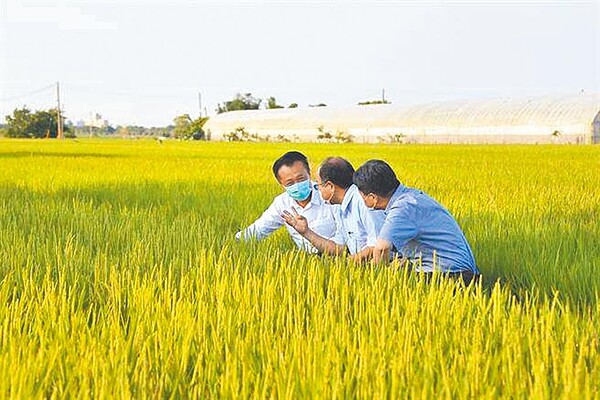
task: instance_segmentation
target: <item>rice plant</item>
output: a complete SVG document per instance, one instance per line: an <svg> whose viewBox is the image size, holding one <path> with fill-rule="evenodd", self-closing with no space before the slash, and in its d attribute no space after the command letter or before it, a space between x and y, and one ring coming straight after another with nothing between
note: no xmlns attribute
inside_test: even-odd
<svg viewBox="0 0 600 400"><path fill-rule="evenodd" d="M600 148L592 146L443 146L156 142L116 140L34 141L0 140L0 366L0 396L18 398L62 397L341 398L598 398L600 386L600 245ZM389 160L403 183L425 190L450 209L464 229L485 278L483 284L466 288L442 279L429 283L393 264L388 267L358 265L347 259L300 254L283 231L262 242L236 243L232 235L259 215L280 190L270 172L272 160L293 147L307 154L314 165L330 154L346 157L357 166L371 157Z"/></svg>

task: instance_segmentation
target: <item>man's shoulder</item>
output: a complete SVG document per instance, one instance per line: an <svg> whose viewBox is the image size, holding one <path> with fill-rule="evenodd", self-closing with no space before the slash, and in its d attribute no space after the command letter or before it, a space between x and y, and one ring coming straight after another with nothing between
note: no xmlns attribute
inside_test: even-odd
<svg viewBox="0 0 600 400"><path fill-rule="evenodd" d="M282 192L274 197L274 201L283 201L288 199L291 200L291 198L287 192Z"/></svg>
<svg viewBox="0 0 600 400"><path fill-rule="evenodd" d="M435 199L422 190L410 188L402 194L403 195L395 199L395 203L391 205L387 212L388 217L391 215L398 218L420 220L424 218L430 218L432 215L440 213L449 214L447 210Z"/></svg>
<svg viewBox="0 0 600 400"><path fill-rule="evenodd" d="M427 193L421 190L417 189L411 189L410 193L408 197L410 200L410 204L414 204L417 208L426 208L432 210L445 210L445 207L441 205L438 201Z"/></svg>
<svg viewBox="0 0 600 400"><path fill-rule="evenodd" d="M418 206L419 202L419 191L411 188L407 188L406 190L390 199L391 205L390 203L389 209L390 211L394 209L402 209Z"/></svg>
<svg viewBox="0 0 600 400"><path fill-rule="evenodd" d="M364 203L364 202L358 191L354 191L349 193L348 194L347 206L350 210L355 212L359 210L366 210L368 209Z"/></svg>
<svg viewBox="0 0 600 400"><path fill-rule="evenodd" d="M293 199L285 192L283 192L273 198L273 200L271 204L271 207L282 208L288 208L292 205Z"/></svg>

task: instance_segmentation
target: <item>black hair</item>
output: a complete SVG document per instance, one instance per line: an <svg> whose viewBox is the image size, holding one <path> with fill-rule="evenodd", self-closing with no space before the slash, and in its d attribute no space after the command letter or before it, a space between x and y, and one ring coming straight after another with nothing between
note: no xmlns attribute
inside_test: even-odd
<svg viewBox="0 0 600 400"><path fill-rule="evenodd" d="M284 154L273 163L272 170L275 177L279 182L278 172L282 166L288 166L288 167L292 166L295 162L300 161L304 166L309 174L310 176L310 168L308 162L307 157L301 153L297 151L289 151Z"/></svg>
<svg viewBox="0 0 600 400"><path fill-rule="evenodd" d="M358 169L354 174L353 181L354 183L363 194L367 194L372 193L384 197L390 197L400 184L400 183L391 167L385 162L381 160L369 160L361 166Z"/></svg>
<svg viewBox="0 0 600 400"><path fill-rule="evenodd" d="M353 176L355 171L352 165L345 159L338 157L329 157L322 162L319 168L319 173L322 183L324 183L328 181L344 189L346 189L352 185L353 181Z"/></svg>

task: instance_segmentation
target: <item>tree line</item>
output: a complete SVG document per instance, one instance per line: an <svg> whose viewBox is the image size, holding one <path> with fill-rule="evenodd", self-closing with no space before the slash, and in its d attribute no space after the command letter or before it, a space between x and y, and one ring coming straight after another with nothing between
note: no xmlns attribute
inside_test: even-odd
<svg viewBox="0 0 600 400"><path fill-rule="evenodd" d="M242 94L238 93L232 100L227 101L218 104L216 111L219 114L232 111L249 110L258 110L263 102L263 100L254 96L250 93ZM266 99L266 109L280 109L285 107L277 103L276 97L271 96ZM291 103L287 108L297 108L299 104L295 103Z"/></svg>
<svg viewBox="0 0 600 400"><path fill-rule="evenodd" d="M62 116L65 137L70 138L78 136L108 136L112 135L125 137L136 136L170 137L180 139L211 140L206 135L203 128L209 117L192 118L189 114L183 114L173 118L173 124L163 127L119 126L115 128L111 126L101 128L95 127L76 127L70 123ZM33 111L25 106L14 110L12 115L6 116L6 125L0 125L0 136L15 138L57 138L58 113L56 109ZM263 99L258 98L249 93L242 94L238 93L233 99L218 104L215 111L219 114L232 111L247 110L258 110L263 103ZM266 109L280 109L285 107L279 104L275 97L271 96L264 100ZM386 100L380 101L376 100L358 103L359 105L382 104L388 104ZM326 107L324 103L308 104L309 107ZM293 102L286 108L297 108L298 104Z"/></svg>
<svg viewBox="0 0 600 400"><path fill-rule="evenodd" d="M44 110L33 112L24 106L22 109L15 109L12 115L6 116L6 125L1 128L4 136L15 138L56 138L58 134L58 113L57 109ZM63 125L63 132L65 137L74 137L73 129L67 124L65 124L65 118L61 117Z"/></svg>
<svg viewBox="0 0 600 400"><path fill-rule="evenodd" d="M172 124L165 127L147 127L131 125L114 127L110 126L102 127L93 127L89 126L81 127L75 126L62 115L63 130L65 138L109 136L132 137L142 137L146 136L157 137L167 137L179 139L194 139L199 140L206 139L202 126L206 123L208 117L191 118L188 113L175 117ZM58 113L56 109L32 111L25 106L13 111L12 115L5 116L6 124L0 124L0 136L12 138L57 138Z"/></svg>

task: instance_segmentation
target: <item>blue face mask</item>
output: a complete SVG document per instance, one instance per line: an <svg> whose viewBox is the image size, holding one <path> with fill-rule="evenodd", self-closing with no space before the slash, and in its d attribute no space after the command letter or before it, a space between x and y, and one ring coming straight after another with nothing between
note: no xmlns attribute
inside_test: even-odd
<svg viewBox="0 0 600 400"><path fill-rule="evenodd" d="M285 188L286 191L291 198L297 201L304 201L310 196L311 192L311 183L309 179L299 182Z"/></svg>

